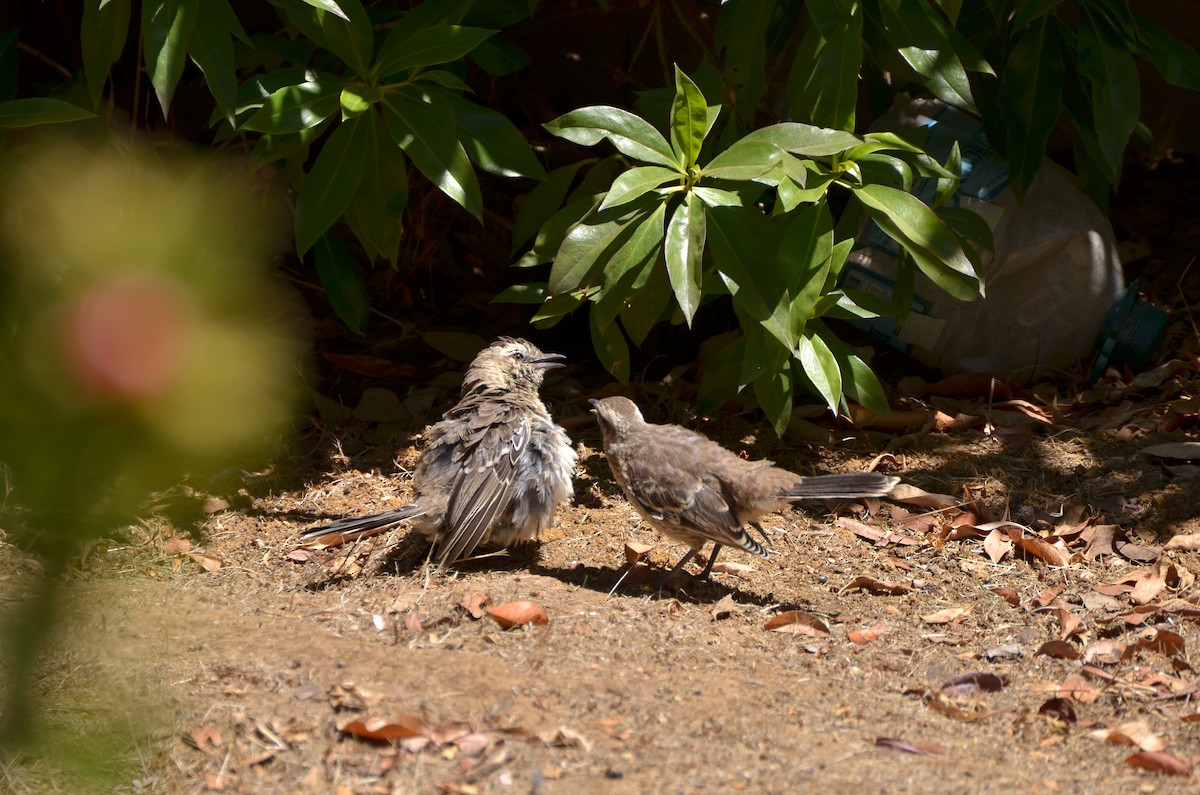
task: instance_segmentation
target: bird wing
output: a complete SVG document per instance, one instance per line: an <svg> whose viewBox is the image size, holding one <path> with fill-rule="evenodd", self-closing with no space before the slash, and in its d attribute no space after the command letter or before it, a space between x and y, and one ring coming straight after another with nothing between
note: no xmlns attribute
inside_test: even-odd
<svg viewBox="0 0 1200 795"><path fill-rule="evenodd" d="M479 404L461 418L468 427L451 456L457 468L449 489L444 524L448 531L440 543L436 556L440 566L452 563L470 555L509 505L519 461L530 439L530 422L525 412L513 404L500 401L489 401Z"/></svg>

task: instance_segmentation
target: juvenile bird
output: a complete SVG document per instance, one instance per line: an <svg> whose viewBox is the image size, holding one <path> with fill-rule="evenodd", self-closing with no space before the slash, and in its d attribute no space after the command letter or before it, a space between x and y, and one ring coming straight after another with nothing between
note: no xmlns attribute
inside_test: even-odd
<svg viewBox="0 0 1200 795"><path fill-rule="evenodd" d="M735 546L762 557L768 556L765 549L742 529L749 524L767 539L759 518L796 500L886 496L900 479L873 473L861 473L801 476L781 468L767 460L747 461L697 432L675 425L659 425L646 422L637 406L627 398L619 396L590 401L602 432L604 452L615 480L643 519L669 538L690 545L690 550L663 579L668 580L678 571L709 541L715 546L700 577L708 577L722 546Z"/></svg>
<svg viewBox="0 0 1200 795"><path fill-rule="evenodd" d="M557 508L573 496L572 479L577 456L565 431L555 424L538 393L547 369L563 366L562 354L545 354L526 340L502 337L476 355L465 375L458 403L443 415L443 419L425 430L431 443L420 457L413 480L418 497L412 505L374 515L346 519L306 532L302 537L315 547L331 547L383 532L405 519L414 519L416 527L437 544L433 557L439 568L470 556L479 544L508 547L536 541L552 521Z"/></svg>

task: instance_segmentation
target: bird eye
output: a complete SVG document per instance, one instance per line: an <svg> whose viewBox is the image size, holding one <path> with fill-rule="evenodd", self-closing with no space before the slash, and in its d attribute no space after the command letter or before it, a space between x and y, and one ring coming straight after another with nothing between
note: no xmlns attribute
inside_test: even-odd
<svg viewBox="0 0 1200 795"><path fill-rule="evenodd" d="M524 353L518 350L512 353L513 358L519 361L524 359Z"/></svg>

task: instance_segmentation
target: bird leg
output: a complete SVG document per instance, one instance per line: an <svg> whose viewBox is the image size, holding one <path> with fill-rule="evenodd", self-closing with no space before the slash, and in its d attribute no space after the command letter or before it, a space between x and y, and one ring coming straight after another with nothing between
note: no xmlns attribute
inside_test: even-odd
<svg viewBox="0 0 1200 795"><path fill-rule="evenodd" d="M653 582L653 586L657 589L663 587L680 572L687 563L702 549L698 546L693 548L680 559L676 565L663 575Z"/></svg>
<svg viewBox="0 0 1200 795"><path fill-rule="evenodd" d="M705 567L698 578L703 580L709 578L722 545L714 542L714 547Z"/></svg>
<svg viewBox="0 0 1200 795"><path fill-rule="evenodd" d="M767 535L764 528L760 522L755 521L751 523L751 526L757 530L761 536L764 542L767 546L771 546L770 540Z"/></svg>

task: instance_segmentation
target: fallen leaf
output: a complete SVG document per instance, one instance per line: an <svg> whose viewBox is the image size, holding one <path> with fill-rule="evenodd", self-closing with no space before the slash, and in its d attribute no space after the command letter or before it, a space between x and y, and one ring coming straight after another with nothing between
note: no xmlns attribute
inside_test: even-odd
<svg viewBox="0 0 1200 795"><path fill-rule="evenodd" d="M1020 605L1020 598L1018 593L1013 589L1001 587L995 587L987 589L991 592L1002 598L1008 604L1015 607Z"/></svg>
<svg viewBox="0 0 1200 795"><path fill-rule="evenodd" d="M591 742L579 732L566 727L559 727L551 732L545 733L539 737L546 744L557 747L579 747L586 751L590 751L592 746Z"/></svg>
<svg viewBox="0 0 1200 795"><path fill-rule="evenodd" d="M792 610L777 615L772 618L764 625L764 629L773 631L807 635L818 637L827 637L829 633L829 628L822 620L812 614L796 610Z"/></svg>
<svg viewBox="0 0 1200 795"><path fill-rule="evenodd" d="M1022 656L1022 647L1018 644L1006 644L1001 646L988 649L983 653L983 657L990 661L998 659L1003 659L1014 658Z"/></svg>
<svg viewBox="0 0 1200 795"><path fill-rule="evenodd" d="M1022 531L1011 526L1006 528L1006 533L1013 543L1027 553L1040 559L1050 565L1064 568L1068 563L1067 556L1055 546L1039 538L1027 538L1022 535Z"/></svg>
<svg viewBox="0 0 1200 795"><path fill-rule="evenodd" d="M881 637L888 629L887 625L880 624L872 627L857 630L853 630L848 633L848 637L851 642L858 644L867 644Z"/></svg>
<svg viewBox="0 0 1200 795"><path fill-rule="evenodd" d="M1138 581L1130 593L1131 600L1136 604L1146 604L1157 598L1165 588L1168 575L1174 567L1164 561L1160 561L1146 571Z"/></svg>
<svg viewBox="0 0 1200 795"><path fill-rule="evenodd" d="M1058 687L1056 697L1069 699L1078 703L1090 703L1098 697L1099 691L1091 684L1083 673L1077 671L1069 674Z"/></svg>
<svg viewBox="0 0 1200 795"><path fill-rule="evenodd" d="M855 578L842 589L843 593L850 590L861 589L877 594L898 595L910 592L913 587L906 583L897 583L881 580L867 575L860 575Z"/></svg>
<svg viewBox="0 0 1200 795"><path fill-rule="evenodd" d="M888 496L889 500L909 505L913 505L924 508L937 509L951 508L959 505L959 500L953 496L927 492L910 484L900 482Z"/></svg>
<svg viewBox="0 0 1200 795"><path fill-rule="evenodd" d="M1144 751L1157 752L1161 751L1166 747L1160 735L1155 733L1145 720L1125 722L1116 728L1116 733L1127 739L1129 744L1136 745ZM1110 736L1108 741L1113 742Z"/></svg>
<svg viewBox="0 0 1200 795"><path fill-rule="evenodd" d="M528 624L541 625L548 625L548 617L544 610L535 603L525 600L521 600L485 608L488 614L504 629L510 629Z"/></svg>
<svg viewBox="0 0 1200 795"><path fill-rule="evenodd" d="M214 556L201 552L191 552L187 555L192 559L206 571L210 572L218 570L223 567L224 564L222 560Z"/></svg>
<svg viewBox="0 0 1200 795"><path fill-rule="evenodd" d="M951 607L921 616L921 620L926 623L933 624L949 624L961 618L969 613L969 609L960 607Z"/></svg>
<svg viewBox="0 0 1200 795"><path fill-rule="evenodd" d="M1200 462L1200 442L1176 442L1149 446L1139 451L1143 454L1177 461L1195 461Z"/></svg>
<svg viewBox="0 0 1200 795"><path fill-rule="evenodd" d="M988 672L975 672L955 676L942 685L941 692L951 695L961 695L979 691L988 692L998 692L1003 689L1005 681L1001 676Z"/></svg>
<svg viewBox="0 0 1200 795"><path fill-rule="evenodd" d="M638 563L647 553L654 549L653 545L632 541L626 541L624 549L627 566L632 567Z"/></svg>
<svg viewBox="0 0 1200 795"><path fill-rule="evenodd" d="M312 550L299 548L290 550L286 555L287 559L297 562L307 562L312 556Z"/></svg>
<svg viewBox="0 0 1200 795"><path fill-rule="evenodd" d="M191 542L187 539L175 537L168 540L162 544L162 551L170 553L188 553L191 549Z"/></svg>
<svg viewBox="0 0 1200 795"><path fill-rule="evenodd" d="M740 607L734 600L731 594L726 594L711 607L709 612L714 621L729 617L738 611Z"/></svg>
<svg viewBox="0 0 1200 795"><path fill-rule="evenodd" d="M945 753L948 749L944 746L937 743L925 742L911 743L907 741L896 738L884 737L877 737L875 741L875 745L894 749L907 753L915 754L938 753Z"/></svg>
<svg viewBox="0 0 1200 795"><path fill-rule="evenodd" d="M1069 700L1059 697L1049 699L1043 703L1039 709L1039 714L1049 718L1055 720L1065 723L1072 724L1077 722L1076 714L1073 706Z"/></svg>
<svg viewBox="0 0 1200 795"><path fill-rule="evenodd" d="M1110 639L1097 642L1087 647L1084 652L1084 663L1116 664L1122 661L1127 647L1126 644L1120 641Z"/></svg>
<svg viewBox="0 0 1200 795"><path fill-rule="evenodd" d="M222 734L218 728L210 724L206 724L195 728L188 732L187 737L195 747L200 750L206 750L209 748L220 748L223 742Z"/></svg>
<svg viewBox="0 0 1200 795"><path fill-rule="evenodd" d="M984 551L993 563L999 563L1001 559L1012 551L1013 547L1013 542L1003 533L998 529L992 529L985 538L983 543Z"/></svg>
<svg viewBox="0 0 1200 795"><path fill-rule="evenodd" d="M1081 655L1078 649L1073 645L1064 640L1051 640L1042 644L1035 653L1035 655L1043 655L1060 659L1065 659L1072 660L1079 659Z"/></svg>
<svg viewBox="0 0 1200 795"><path fill-rule="evenodd" d="M1168 656L1183 657L1186 651L1186 645L1182 636L1169 630L1144 630L1148 632L1153 631L1154 634L1140 639L1129 647L1125 653L1124 658L1128 660L1136 651L1143 650L1162 653Z"/></svg>
<svg viewBox="0 0 1200 795"><path fill-rule="evenodd" d="M1174 550L1195 551L1200 550L1200 533L1192 533L1173 536L1165 545L1164 549Z"/></svg>
<svg viewBox="0 0 1200 795"><path fill-rule="evenodd" d="M756 570L750 565L737 562L722 562L715 564L712 568L712 572L739 575L750 573Z"/></svg>
<svg viewBox="0 0 1200 795"><path fill-rule="evenodd" d="M422 625L417 611L415 608L405 614L404 623L407 630L411 632L418 633L422 631Z"/></svg>
<svg viewBox="0 0 1200 795"><path fill-rule="evenodd" d="M490 744L489 738L485 735L478 733L469 733L453 741L455 746L466 756L472 757L480 755L486 751Z"/></svg>
<svg viewBox="0 0 1200 795"><path fill-rule="evenodd" d="M386 742L394 742L405 738L414 737L430 738L434 729L422 718L411 715L401 715L389 721L378 717L351 721L338 729L342 734L368 740Z"/></svg>
<svg viewBox="0 0 1200 795"><path fill-rule="evenodd" d="M460 604L474 619L481 619L485 614L484 606L491 600L489 596L472 591L465 592Z"/></svg>
<svg viewBox="0 0 1200 795"><path fill-rule="evenodd" d="M1162 752L1141 751L1125 760L1125 764L1135 767L1165 774L1185 777L1190 776L1191 770L1182 762L1173 756Z"/></svg>

